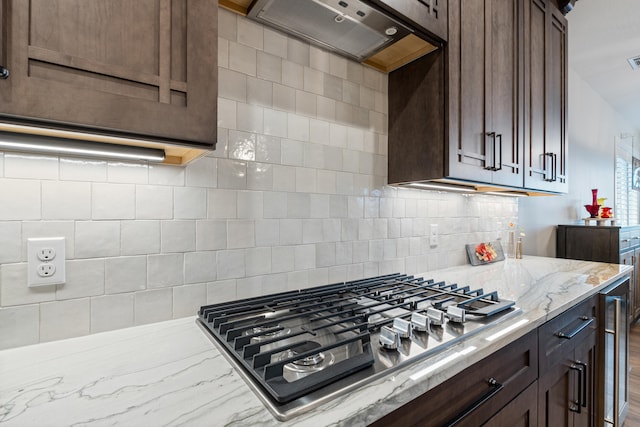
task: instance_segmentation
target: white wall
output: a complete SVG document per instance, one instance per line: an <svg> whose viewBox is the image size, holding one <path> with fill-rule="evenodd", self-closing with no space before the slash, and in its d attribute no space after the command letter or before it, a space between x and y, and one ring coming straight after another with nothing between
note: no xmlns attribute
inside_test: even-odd
<svg viewBox="0 0 640 427"><path fill-rule="evenodd" d="M519 225L526 230L527 237L524 244L524 253L528 254L554 257L556 253L556 225L565 224L584 223L580 219L589 216L583 205L592 203L591 189L598 188L598 196L608 198L607 203L613 205L614 197L614 170L615 140L623 132L632 132L633 130L608 103L587 84L580 76L570 69L568 91L568 159L569 191L567 195L529 198L519 200Z"/></svg>
<svg viewBox="0 0 640 427"><path fill-rule="evenodd" d="M0 153L0 349L193 315L202 304L398 271L414 273L467 263L463 244L495 239L498 221L505 227L517 218L517 200L498 196L470 196L385 187L387 162L387 76L268 29L220 9L218 149L185 168ZM67 240L67 284L36 289L27 289L26 238L64 235ZM439 224L440 244L432 249L427 234L429 224Z"/></svg>

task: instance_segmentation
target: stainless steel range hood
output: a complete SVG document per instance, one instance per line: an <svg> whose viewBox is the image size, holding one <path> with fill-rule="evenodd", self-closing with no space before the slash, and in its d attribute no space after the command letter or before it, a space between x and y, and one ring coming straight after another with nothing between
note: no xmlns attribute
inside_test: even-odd
<svg viewBox="0 0 640 427"><path fill-rule="evenodd" d="M398 21L361 1L347 0L257 0L252 3L248 11L249 18L291 34L327 49L361 62L398 40L414 32Z"/></svg>

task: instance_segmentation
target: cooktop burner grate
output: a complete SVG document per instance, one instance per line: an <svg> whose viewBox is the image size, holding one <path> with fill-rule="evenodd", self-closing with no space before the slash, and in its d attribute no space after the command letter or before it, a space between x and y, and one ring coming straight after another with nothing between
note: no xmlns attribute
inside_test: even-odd
<svg viewBox="0 0 640 427"><path fill-rule="evenodd" d="M452 341L465 334L464 322L468 319L479 319L478 323L488 323L484 319L512 308L515 302L499 299L496 292L486 293L482 290L395 273L377 277L205 306L199 310L199 321L232 358L276 402L285 403L299 398L359 371L369 368L378 360L385 361L397 358L385 352L416 331L414 340L417 346L425 347L426 339L436 340L446 332ZM441 326L446 316L449 320L443 330ZM391 337L391 343L387 343L384 337Z"/></svg>

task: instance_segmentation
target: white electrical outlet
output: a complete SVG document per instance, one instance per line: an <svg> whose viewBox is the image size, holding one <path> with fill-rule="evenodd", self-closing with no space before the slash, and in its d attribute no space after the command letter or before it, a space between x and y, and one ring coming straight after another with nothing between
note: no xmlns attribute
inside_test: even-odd
<svg viewBox="0 0 640 427"><path fill-rule="evenodd" d="M430 246L434 247L438 245L438 225L436 224L431 224L430 227Z"/></svg>
<svg viewBox="0 0 640 427"><path fill-rule="evenodd" d="M54 238L29 238L27 242L28 282L29 287L63 284L66 280L65 273L65 237L56 237Z"/></svg>

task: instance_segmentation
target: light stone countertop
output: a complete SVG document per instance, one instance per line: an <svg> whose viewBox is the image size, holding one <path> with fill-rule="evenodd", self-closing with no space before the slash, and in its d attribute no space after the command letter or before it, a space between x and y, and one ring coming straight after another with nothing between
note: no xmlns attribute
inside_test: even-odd
<svg viewBox="0 0 640 427"><path fill-rule="evenodd" d="M522 314L460 342L447 350L402 369L286 422L276 420L196 324L195 317L181 319L30 346L0 351L0 426L75 426L92 425L157 426L356 426L365 425L385 415L521 336L632 271L630 266L526 256L523 260L509 260L479 267L463 266L425 273L423 277L499 291L501 298L514 300L524 310ZM485 338L525 318L528 322L492 342ZM414 380L411 375L422 373L439 360L458 357L454 360Z"/></svg>

